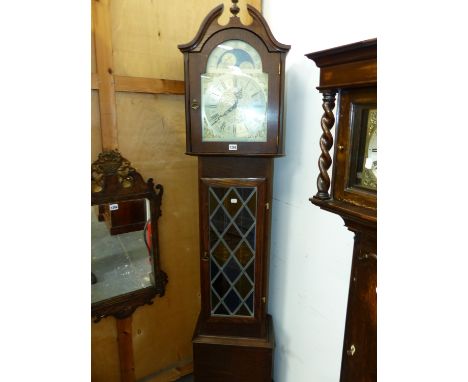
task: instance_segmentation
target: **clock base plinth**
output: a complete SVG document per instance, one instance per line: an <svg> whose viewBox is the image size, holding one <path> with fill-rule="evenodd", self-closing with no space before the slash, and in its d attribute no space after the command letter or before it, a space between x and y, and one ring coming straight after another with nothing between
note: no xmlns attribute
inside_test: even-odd
<svg viewBox="0 0 468 382"><path fill-rule="evenodd" d="M267 319L267 332L265 337L261 338L234 337L228 336L212 336L199 334L199 325L196 326L193 342L194 364L194 382L272 382L272 376L274 337L272 318L268 314Z"/></svg>

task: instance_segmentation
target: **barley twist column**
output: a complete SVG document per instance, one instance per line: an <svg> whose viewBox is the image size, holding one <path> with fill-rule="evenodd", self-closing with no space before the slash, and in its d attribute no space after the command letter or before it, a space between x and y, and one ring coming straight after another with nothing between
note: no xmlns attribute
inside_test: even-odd
<svg viewBox="0 0 468 382"><path fill-rule="evenodd" d="M318 191L316 197L323 200L330 199L329 191L330 185L330 178L328 174L328 170L333 162L329 152L333 145L333 136L330 131L335 123L335 118L333 112L335 105L335 100L336 90L323 90L323 103L322 105L324 112L321 119L321 125L323 133L320 139L320 147L322 152L318 162L320 173L317 179L317 187Z"/></svg>

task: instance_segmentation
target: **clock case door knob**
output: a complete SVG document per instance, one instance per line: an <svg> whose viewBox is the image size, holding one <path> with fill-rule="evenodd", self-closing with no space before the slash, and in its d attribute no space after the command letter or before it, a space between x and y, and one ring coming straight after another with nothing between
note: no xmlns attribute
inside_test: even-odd
<svg viewBox="0 0 468 382"><path fill-rule="evenodd" d="M200 106L198 100L194 99L193 99L191 104L191 108L194 110L200 109L199 108Z"/></svg>
<svg viewBox="0 0 468 382"><path fill-rule="evenodd" d="M349 356L353 356L356 350L355 346L353 345L351 345L350 349L347 350L347 355Z"/></svg>

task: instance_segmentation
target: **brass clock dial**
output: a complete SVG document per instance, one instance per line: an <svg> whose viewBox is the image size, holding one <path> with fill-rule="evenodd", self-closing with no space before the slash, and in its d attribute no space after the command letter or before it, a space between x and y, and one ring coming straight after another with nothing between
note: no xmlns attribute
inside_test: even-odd
<svg viewBox="0 0 468 382"><path fill-rule="evenodd" d="M268 79L268 75L262 71L262 60L255 48L242 40L228 40L215 47L209 56L205 73L201 75L202 109L202 141L207 142L266 142L267 138Z"/></svg>

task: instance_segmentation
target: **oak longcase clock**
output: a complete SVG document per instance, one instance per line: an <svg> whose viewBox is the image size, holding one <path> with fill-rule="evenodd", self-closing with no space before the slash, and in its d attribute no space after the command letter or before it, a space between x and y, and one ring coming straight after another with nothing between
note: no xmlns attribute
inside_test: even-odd
<svg viewBox="0 0 468 382"><path fill-rule="evenodd" d="M272 197L273 158L283 155L283 98L285 57L290 47L276 41L263 17L254 7L247 5L247 9L254 21L249 25L242 24L238 16L237 1L232 1L230 22L226 25L219 25L218 20L223 11L223 5L219 5L206 16L196 36L190 43L178 46L185 58L186 154L199 156L200 269L201 273L201 310L193 340L194 354L194 377L196 381L271 381L274 340L272 318L267 315L267 291L271 201Z"/></svg>
<svg viewBox="0 0 468 382"><path fill-rule="evenodd" d="M341 216L349 230L355 233L353 254L343 349L340 382L362 381L367 382L375 382L377 378L377 39L372 39L308 54L306 56L314 61L320 69L320 85L318 89L323 95L323 105L324 113L321 120L322 134L320 145L322 151L319 161L318 192L310 201L321 208ZM333 137L331 130L335 123L334 107L337 99L336 138L331 182L328 171L332 163L330 152L333 145Z"/></svg>

